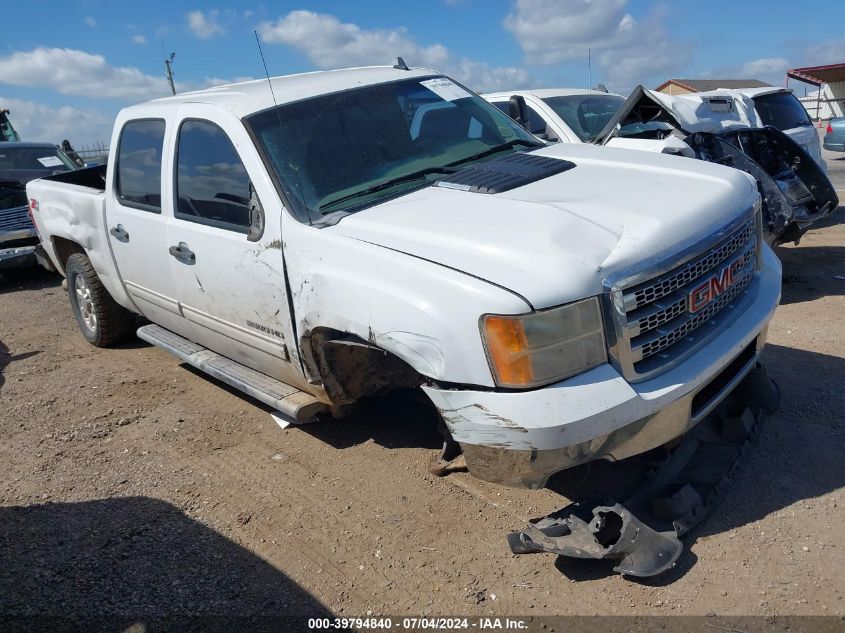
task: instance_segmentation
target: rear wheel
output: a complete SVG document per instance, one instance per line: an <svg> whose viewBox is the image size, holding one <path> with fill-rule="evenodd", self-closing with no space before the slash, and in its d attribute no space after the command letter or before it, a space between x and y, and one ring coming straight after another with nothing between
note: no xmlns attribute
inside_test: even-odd
<svg viewBox="0 0 845 633"><path fill-rule="evenodd" d="M135 318L133 314L116 303L102 284L86 254L74 253L68 258L65 268L68 294L74 314L81 331L88 342L98 347L106 347L131 338L135 331Z"/></svg>

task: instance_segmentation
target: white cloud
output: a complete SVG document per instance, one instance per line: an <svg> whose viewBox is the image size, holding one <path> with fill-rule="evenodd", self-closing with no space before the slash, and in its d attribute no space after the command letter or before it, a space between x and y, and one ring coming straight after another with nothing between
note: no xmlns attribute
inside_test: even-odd
<svg viewBox="0 0 845 633"><path fill-rule="evenodd" d="M205 79L202 83L202 88L209 88L232 84L241 83L255 80L256 78L249 76L235 76L237 77L228 78L210 77Z"/></svg>
<svg viewBox="0 0 845 633"><path fill-rule="evenodd" d="M762 76L778 75L782 77L789 66L788 60L781 58L763 58L747 62L740 67L738 73L743 78L758 78Z"/></svg>
<svg viewBox="0 0 845 633"><path fill-rule="evenodd" d="M136 34L132 36L132 42L135 44L141 45L145 45L147 44L147 40L145 36L140 34Z"/></svg>
<svg viewBox="0 0 845 633"><path fill-rule="evenodd" d="M621 40L629 40L633 25L631 16L625 13L626 0L518 0L504 21L504 27L514 35L520 44L529 63L543 65L549 65L586 57L588 46L597 52L612 48Z"/></svg>
<svg viewBox="0 0 845 633"><path fill-rule="evenodd" d="M628 0L518 0L502 24L518 41L529 64L550 65L581 59L586 64L589 48L595 65L593 72L594 83L602 82L623 93L638 83L649 83L666 78L670 74L683 67L690 57L690 45L673 39L668 33L665 25L666 17L660 6L644 19L638 20L627 12Z"/></svg>
<svg viewBox="0 0 845 633"><path fill-rule="evenodd" d="M87 16L83 19L87 26L92 27L92 28L97 26L97 22L94 17L89 16Z"/></svg>
<svg viewBox="0 0 845 633"><path fill-rule="evenodd" d="M134 67L117 67L109 65L103 56L73 49L53 48L37 48L30 51L19 51L5 57L0 57L0 84L27 86L47 87L66 95L78 95L88 97L145 100L170 94L168 82L162 77L148 75ZM181 91L187 87L183 85L176 88Z"/></svg>
<svg viewBox="0 0 845 633"><path fill-rule="evenodd" d="M696 74L701 78L712 79L757 79L776 86L783 85L786 71L790 66L790 61L784 58L762 58L735 65L717 67Z"/></svg>
<svg viewBox="0 0 845 633"><path fill-rule="evenodd" d="M447 66L447 74L467 86L479 92L494 92L528 87L532 82L532 78L526 69L517 67L493 67L486 63L464 58L457 62L451 63Z"/></svg>
<svg viewBox="0 0 845 633"><path fill-rule="evenodd" d="M78 149L82 146L99 142L108 145L110 140L114 115L87 108L83 110L71 107L50 108L42 104L0 96L0 103L11 111L10 117L21 138L27 141L40 141L58 144L66 138Z"/></svg>
<svg viewBox="0 0 845 633"><path fill-rule="evenodd" d="M216 10L209 11L207 15L200 10L196 10L187 14L186 18L189 28L196 37L200 39L209 39L216 36L225 34L225 30L217 21L220 11Z"/></svg>
<svg viewBox="0 0 845 633"><path fill-rule="evenodd" d="M402 56L409 65L429 67L445 71L476 90L493 90L506 85L513 88L524 87L530 81L527 71L521 68L493 67L484 62L457 58L442 44L420 45L410 36L405 28L385 29L364 29L353 23L343 23L336 16L297 9L274 22L266 21L259 24L258 31L265 42L288 45L305 54L314 65L320 68L332 68L396 63L396 56Z"/></svg>
<svg viewBox="0 0 845 633"><path fill-rule="evenodd" d="M802 58L805 65L827 65L841 62L845 57L845 38L827 41L809 47L805 52Z"/></svg>
<svg viewBox="0 0 845 633"><path fill-rule="evenodd" d="M304 10L296 10L275 22L262 22L257 29L265 42L289 45L304 53L316 65L323 68L332 68L342 66L395 63L396 57L400 55L418 64L436 66L441 65L449 58L445 47L438 44L426 47L419 46L407 34L404 28L388 30L365 30L352 23L343 23L333 15L319 14Z"/></svg>

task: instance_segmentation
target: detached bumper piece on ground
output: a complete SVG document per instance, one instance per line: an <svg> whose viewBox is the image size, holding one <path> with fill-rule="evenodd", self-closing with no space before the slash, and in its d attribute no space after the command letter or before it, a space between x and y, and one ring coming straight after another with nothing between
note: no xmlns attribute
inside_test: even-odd
<svg viewBox="0 0 845 633"><path fill-rule="evenodd" d="M587 513L578 502L530 524L524 531L508 534L508 542L512 552L516 554L545 551L568 557L618 561L613 570L627 576L644 577L654 576L671 568L682 553L681 537L699 523L712 511L726 491L751 449L752 442L758 435L764 415L777 410L780 400L779 389L767 376L762 366L757 365L717 409L683 437L671 451L665 451L659 462L653 462L634 492L623 502L598 506ZM634 459L654 459L651 453Z"/></svg>

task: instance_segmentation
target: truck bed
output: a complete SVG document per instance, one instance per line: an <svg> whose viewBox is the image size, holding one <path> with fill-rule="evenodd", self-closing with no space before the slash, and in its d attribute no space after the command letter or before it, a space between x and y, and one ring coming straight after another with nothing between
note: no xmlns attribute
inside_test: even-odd
<svg viewBox="0 0 845 633"><path fill-rule="evenodd" d="M93 189L103 192L105 188L105 183L107 166L105 164L79 170L63 172L42 178L41 180L70 184Z"/></svg>
<svg viewBox="0 0 845 633"><path fill-rule="evenodd" d="M58 270L64 273L63 246L73 248L82 247L106 288L120 305L131 305L122 285L111 253L105 215L105 200L106 164L86 169L56 174L27 183L27 198L37 202L37 206L33 211L33 217L41 238L43 247Z"/></svg>

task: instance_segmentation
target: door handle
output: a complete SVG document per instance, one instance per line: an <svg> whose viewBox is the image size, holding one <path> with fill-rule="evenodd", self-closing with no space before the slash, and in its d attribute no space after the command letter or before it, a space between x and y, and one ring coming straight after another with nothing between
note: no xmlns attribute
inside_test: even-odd
<svg viewBox="0 0 845 633"><path fill-rule="evenodd" d="M169 246L169 254L184 264L192 265L196 263L196 258L194 252L189 249L187 244L183 242L179 242L178 246Z"/></svg>
<svg viewBox="0 0 845 633"><path fill-rule="evenodd" d="M119 241L125 243L129 241L129 235L122 225L123 224L119 224L115 227L111 228L109 232L113 236Z"/></svg>

